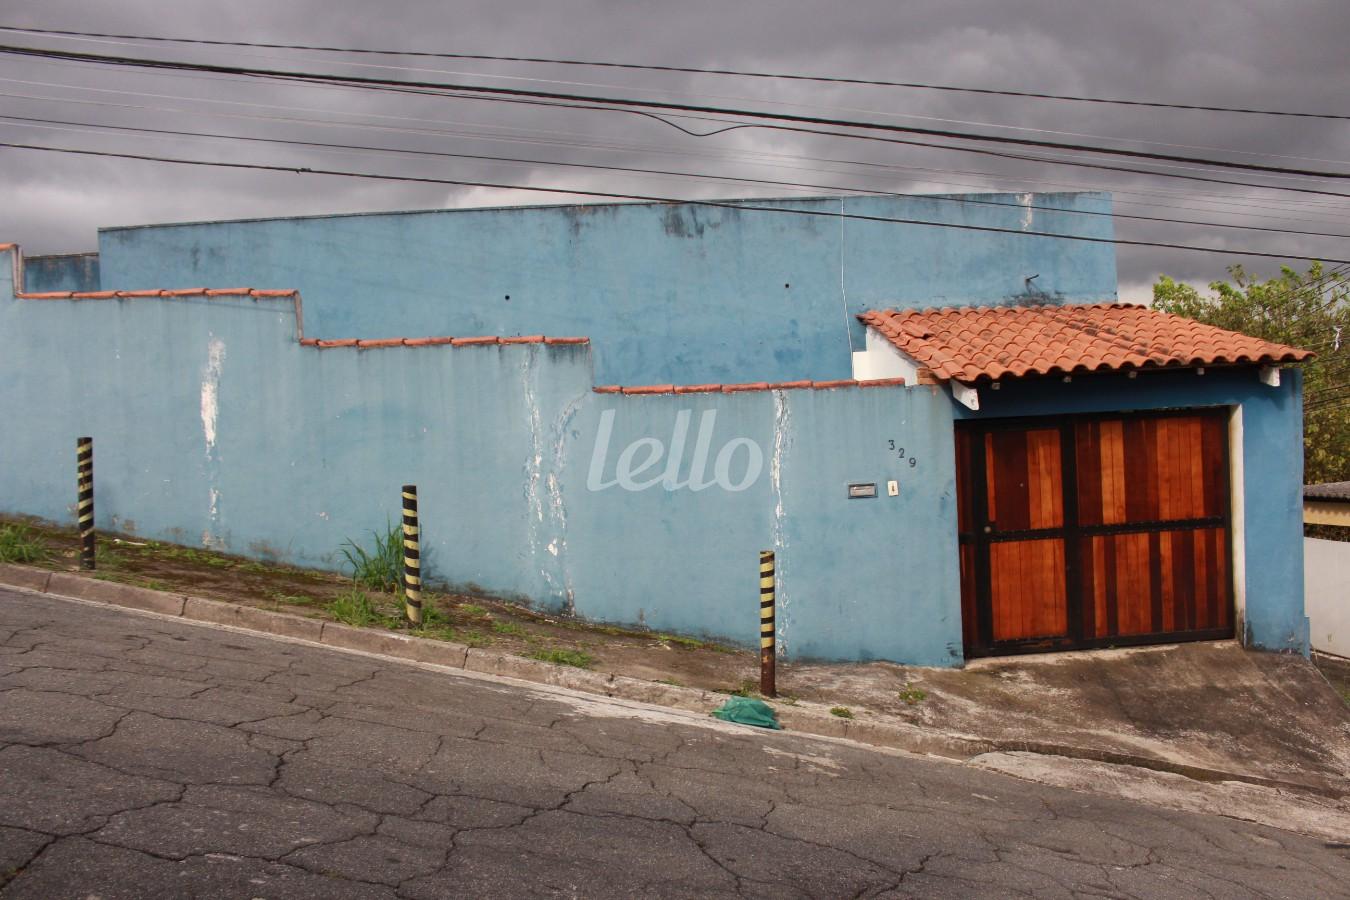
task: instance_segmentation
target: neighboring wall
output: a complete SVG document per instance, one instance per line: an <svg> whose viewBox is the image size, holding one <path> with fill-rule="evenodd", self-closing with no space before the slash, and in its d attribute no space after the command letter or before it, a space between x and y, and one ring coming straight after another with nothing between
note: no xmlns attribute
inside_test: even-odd
<svg viewBox="0 0 1350 900"><path fill-rule="evenodd" d="M1027 231L1112 238L1109 194L1067 193L745 202L798 213L678 205L631 204L437 211L105 229L99 233L103 289L180 288L220 285L297 287L305 297L307 331L317 338L378 338L407 335L587 334L594 342L598 383L735 382L849 378L851 349L863 347L862 328L853 315L868 309L903 306L1114 301L1117 294L1113 245L1023 235ZM850 215L949 223L955 228L834 218L840 210ZM1009 229L1014 234L972 230L983 227Z"/></svg>
<svg viewBox="0 0 1350 900"><path fill-rule="evenodd" d="M772 547L779 551L782 641L789 656L958 664L961 658L954 516L950 401L933 387L805 388L698 394L625 395L594 392L589 345L544 343L327 349L300 345L293 298L241 296L56 300L12 299L10 251L0 250L0 402L9 423L0 433L0 511L71 522L75 437L94 436L98 527L304 565L337 568L337 548L397 518L401 483L419 484L428 577L598 619L754 642L758 631L757 552ZM678 454L673 480L687 482L701 457L708 487L647 485ZM880 498L847 500L849 481L878 482ZM893 439L920 461L915 469L888 450ZM901 481L900 497L884 495L888 477ZM672 452L683 422L688 424L682 453ZM644 460L659 449L663 458L644 470Z"/></svg>
<svg viewBox="0 0 1350 900"><path fill-rule="evenodd" d="M1304 559L1307 613L1311 624L1311 645L1314 650L1350 659L1350 542L1307 538L1304 542Z"/></svg>

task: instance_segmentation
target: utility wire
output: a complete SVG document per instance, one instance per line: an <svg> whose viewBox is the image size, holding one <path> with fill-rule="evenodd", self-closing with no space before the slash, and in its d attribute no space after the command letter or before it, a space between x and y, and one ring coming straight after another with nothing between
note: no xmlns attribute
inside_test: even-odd
<svg viewBox="0 0 1350 900"><path fill-rule="evenodd" d="M691 74L699 74L820 83L902 88L983 95L1167 109L1337 120L1350 120L1350 115L1126 99L898 81L698 67L627 63L559 58L377 49L330 46L216 40L0 26L0 31L27 34L232 47L342 53L356 55L376 55L523 63Z"/></svg>
<svg viewBox="0 0 1350 900"><path fill-rule="evenodd" d="M912 171L942 175L945 183L988 191L990 187L950 179L953 174L1033 184L1099 190L1102 186L1015 176L990 172L935 168L767 152L710 151L607 142L565 140L564 137L589 137L577 132L541 130L427 119L419 117L364 114L377 119L493 129L487 132L450 130L359 122L328 121L296 117L233 113L212 109L202 110L0 92L0 97L143 111L198 115L329 128L357 128L405 134L462 137L480 141L567 146L611 152L642 152L681 157L688 156L727 160L739 159L755 166L868 178L885 178ZM71 87L78 90L176 100L314 113L321 109L177 96L0 78L0 82L12 82L49 87ZM1245 216L1322 225L1333 224L1322 220L1265 215L1247 211L1253 209L1278 209L1257 204L1229 202L1226 194L1223 199L1166 192L1111 189L1116 196L1175 197L1210 204L1216 202L1240 208ZM1214 213L1230 211L1161 203L1155 201L1116 200L1116 205L1133 205ZM865 168L866 172L844 172L816 167L788 165L778 159ZM972 203L997 203L966 198L937 198L943 200ZM1060 210L1080 214L1108 215L1088 210ZM358 115L337 110L321 110L328 113L347 116ZM501 130L520 134L500 134Z"/></svg>
<svg viewBox="0 0 1350 900"><path fill-rule="evenodd" d="M378 89L414 89L463 92L482 95L591 103L638 109L699 113L814 125L922 135L1118 156L1140 159L1197 164L1242 171L1332 179L1350 179L1349 173L1256 164L1002 135L991 135L904 125L660 101L447 82L441 83L258 68L86 53L0 44L0 53L34 58L62 60L107 65L244 76L315 83L338 83Z"/></svg>
<svg viewBox="0 0 1350 900"><path fill-rule="evenodd" d="M633 85L634 90L671 96L699 96L726 101L761 103L777 107L793 107L803 109L828 109L844 112L893 118L929 121L972 127L987 127L1068 137L1185 149L1235 153L1239 155L1350 165L1349 161L1263 152L1234 150L1230 148L1150 140L1137 137L1122 137L1011 124L905 113L861 107L772 100L744 96L670 89ZM340 66L390 71L402 74L417 73L484 78L493 80L612 90L622 90L629 86L609 83L449 69L413 67L406 64L371 63L342 60ZM327 60L302 57L298 59L264 53L244 53L241 57L302 63L313 62L324 64ZM131 40L98 40L86 38L73 38L108 45L117 45L142 49L153 49L155 45Z"/></svg>
<svg viewBox="0 0 1350 900"><path fill-rule="evenodd" d="M550 187L405 175L395 175L251 163L200 160L7 142L0 142L0 147L79 155L231 169L347 177L373 180L512 190L660 204L677 204L734 210L881 223L935 227L956 230L1051 238L1109 245L1151 247L1184 251L1350 265L1350 259L1302 256L1294 254L1115 238L1106 238L989 226L796 208L785 206L762 206L753 201L686 199L644 194L612 192L573 188Z"/></svg>
<svg viewBox="0 0 1350 900"><path fill-rule="evenodd" d="M1350 239L1350 234L1312 231L1149 216L1093 210L1084 210L1029 203L1011 203L992 200L894 192L847 186L785 181L703 173L514 157L385 147L154 128L5 115L0 114L0 119L27 127L51 127L57 130L114 130L146 135L160 135L237 141L366 153L388 153L428 157L461 159L497 163L573 168L644 175L669 176L701 180L761 185L799 190L845 191L865 196L877 196L971 205L979 205L1097 217L1329 238Z"/></svg>
<svg viewBox="0 0 1350 900"><path fill-rule="evenodd" d="M1261 184L1095 162L1033 155L977 147L866 134L857 134L794 126L753 123L732 124L729 128L703 134L675 125L665 117L644 111L594 105L455 93L423 89L412 89L387 86L377 90L389 92L441 97L623 113L645 117L676 128L690 136L705 136L739 128L770 130L954 151L997 158L1083 168L1273 191L1284 191L1308 195L1350 198L1350 194L1320 189ZM324 86L342 89L369 89L369 86L322 82ZM278 80L295 80L302 84L320 83L308 80L282 78ZM883 164L858 162L852 164L876 167ZM81 90L103 91L107 89L76 87ZM211 102L229 103L234 101L207 100ZM1270 198L1273 203L1281 198ZM28 83L13 79L0 79Z"/></svg>

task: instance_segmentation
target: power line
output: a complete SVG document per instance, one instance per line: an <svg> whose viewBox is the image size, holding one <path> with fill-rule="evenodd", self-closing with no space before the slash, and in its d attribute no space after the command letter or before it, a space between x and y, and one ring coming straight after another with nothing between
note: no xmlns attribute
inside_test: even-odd
<svg viewBox="0 0 1350 900"><path fill-rule="evenodd" d="M946 150L1005 159L1059 165L1156 177L1196 181L1204 183L1341 198L1350 198L1350 194L1312 188L1258 184L1240 181L1094 162L1024 154L983 148L866 134L829 131L798 126L744 123L711 134L736 128L774 130L788 132ZM418 89L404 89L386 87L381 90L399 93L476 100L613 112L642 116L674 127L691 136L706 136L675 125L662 116L639 110L620 109L590 104L560 103L494 96L483 97ZM826 159L820 161L872 167L897 168L883 164ZM362 86L322 81L323 86L339 89L369 89ZM192 102L235 103L235 101L196 98ZM106 89L80 86L68 86L80 90L110 92ZM1116 191L1147 196L1158 192L1140 191ZM44 82L29 82L18 79L0 79L3 80L54 86ZM1009 178L991 173L967 173L985 176ZM1044 179L1017 178L1022 181L1044 182ZM1206 201L1235 205L1225 199ZM1271 202L1285 202L1278 198L1269 198ZM317 83L301 79L302 84ZM109 91L113 93L130 93L125 91ZM800 157L809 160L818 159L813 157ZM712 121L726 122L725 118ZM243 104L255 107L260 104ZM157 97L167 95L149 94ZM1243 207L1251 204L1236 204ZM1270 209L1275 207L1255 207Z"/></svg>
<svg viewBox="0 0 1350 900"><path fill-rule="evenodd" d="M326 128L358 128L406 134L465 137L482 141L571 146L617 152L648 152L664 155L744 160L756 166L874 178L888 177L886 173L924 172L942 175L947 183L989 190L987 186L956 181L947 176L956 174L1035 184L1047 184L1064 187L1097 189L1101 187L1060 181L1003 175L989 172L941 169L822 157L815 157L766 152L708 151L589 141L569 141L540 135L586 136L579 133L480 125L403 116L367 114L375 118L428 124L467 125L523 133L519 135L404 127L363 122L335 122L287 116L268 116L121 103L61 97L38 96L0 92L0 97L179 114L199 114L264 122L309 125ZM1282 216L1268 216L1246 210L1271 208L1249 204L1233 204L1228 201L1168 192L1143 192L1120 189L1112 192L1119 196L1176 196L1204 203L1219 202L1240 207L1245 214L1255 217L1326 225L1332 223ZM151 97L192 102L222 103L234 106L312 112L320 111L310 107L297 107L149 93ZM862 167L875 172L837 172L833 170L783 164L779 159ZM1229 211L1160 203L1151 200L1143 203L1116 199L1116 205L1135 205L1216 213ZM138 96L143 93L82 86L69 86L84 91ZM63 87L57 84L0 78L0 81L12 81L49 87ZM1093 211L1049 208L1055 210L1087 215L1109 215ZM937 198L970 203L996 203L967 198ZM1115 212L1116 216L1143 219L1147 217ZM1158 220L1185 223L1190 220ZM337 115L355 115L336 110ZM930 193L912 196L934 197ZM1212 223L1225 228L1228 223Z"/></svg>
<svg viewBox="0 0 1350 900"><path fill-rule="evenodd" d="M807 109L820 108L893 118L940 122L952 125L993 128L1079 138L1195 150L1227 152L1245 156L1274 158L1349 165L1345 160L1310 157L1161 141L1135 137L1122 137L1021 125L905 113L861 107L773 100L700 91L669 89L634 85L635 90L674 96L702 96L717 99ZM451 69L411 67L405 64L371 63L341 60L341 66L391 71L474 77L494 80L616 90L621 90L629 86L609 83L474 71L469 72ZM71 38L102 44L151 49L155 45L131 40L100 40L89 38ZM290 61L288 57L261 53L246 53L240 55L248 58ZM299 62L326 62L325 60L302 57Z"/></svg>
<svg viewBox="0 0 1350 900"><path fill-rule="evenodd" d="M667 176L804 190L845 191L866 196L879 196L971 205L979 205L1089 216L1316 237L1350 239L1350 234L1345 234L1139 215L1091 210L1083 210L1028 203L1011 203L973 198L949 197L884 191L847 186L794 182L703 173L526 158L336 143L118 125L4 115L0 113L0 119L29 127L51 127L57 130L114 130L149 135L162 135L225 140L368 153L390 153L427 157L459 159L498 163L574 168L645 175Z"/></svg>
<svg viewBox="0 0 1350 900"><path fill-rule="evenodd" d="M426 82L296 71L277 70L192 62L85 53L0 44L0 53L36 58L177 71L189 71L316 83L338 83L375 89L453 91L492 96L600 104L637 109L650 109L729 116L814 125L913 134L1127 157L1141 159L1204 165L1234 170L1329 179L1350 179L1350 173L1272 166L1111 147L1105 147L999 135L990 135L903 125L659 101L457 83Z"/></svg>
<svg viewBox="0 0 1350 900"><path fill-rule="evenodd" d="M396 175L250 163L199 160L6 142L0 142L0 147L89 156L231 169L346 177L374 180L511 190L662 204L681 204L733 210L882 223L911 225L1032 237L1043 237L1109 245L1151 247L1184 251L1350 265L1350 260L1260 251L1114 238L1105 238L960 223L951 223L863 214L756 205L749 201L684 199L652 195L439 178L424 176Z"/></svg>
<svg viewBox="0 0 1350 900"><path fill-rule="evenodd" d="M121 34L0 26L0 31L79 38L92 38L217 46L341 53L356 55L376 55L523 63L692 74L699 74L820 83L901 88L1045 100L1182 110L1335 120L1350 120L1350 115L1194 104L1072 95L924 83L713 68L612 62L558 58L376 49L313 45L251 42Z"/></svg>

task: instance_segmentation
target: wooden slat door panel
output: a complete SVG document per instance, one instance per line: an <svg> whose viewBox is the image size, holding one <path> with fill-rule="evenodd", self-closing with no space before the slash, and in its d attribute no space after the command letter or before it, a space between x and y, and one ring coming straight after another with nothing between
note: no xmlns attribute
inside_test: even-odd
<svg viewBox="0 0 1350 900"><path fill-rule="evenodd" d="M977 423L957 428L958 526L961 537L963 638L975 652L1136 642L1180 636L1211 637L1232 633L1232 578L1229 544L1227 426L1224 410L1139 415L1125 414L1067 418L1050 423Z"/></svg>
<svg viewBox="0 0 1350 900"><path fill-rule="evenodd" d="M986 496L984 507L986 512L984 533L987 537L993 642L1066 637L1069 623L1065 574L1065 545L1063 536L1039 533L1064 525L1061 430L1057 427L989 432L984 435Z"/></svg>

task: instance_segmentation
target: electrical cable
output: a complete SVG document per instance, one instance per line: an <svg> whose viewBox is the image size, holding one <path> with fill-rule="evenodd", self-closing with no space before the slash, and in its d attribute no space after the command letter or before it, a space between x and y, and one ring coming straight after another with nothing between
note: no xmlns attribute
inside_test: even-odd
<svg viewBox="0 0 1350 900"><path fill-rule="evenodd" d="M825 218L840 218L857 221L935 227L956 230L1050 238L1111 245L1151 247L1184 251L1350 265L1350 260L1261 251L1115 238L1104 238L960 223L950 223L852 213L837 213L780 206L760 206L750 202L676 198L652 195L416 176L369 173L240 162L211 161L7 142L0 142L0 148L5 148L229 169L346 177L374 180L500 189L661 204L679 204L732 210Z"/></svg>
<svg viewBox="0 0 1350 900"><path fill-rule="evenodd" d="M1350 173L1316 170L1209 159L1180 155L997 135L989 135L903 125L710 106L618 97L609 97L482 85L410 81L357 76L266 69L182 61L96 54L0 44L0 53L35 58L64 60L116 66L225 74L316 83L339 83L379 89L413 89L468 92L473 94L599 104L639 109L701 113L816 125L913 134L1127 157L1131 158L1206 165L1243 171L1333 179L1350 179Z"/></svg>
<svg viewBox="0 0 1350 900"><path fill-rule="evenodd" d="M217 40L0 26L0 31L26 34L220 46L376 55L540 64L692 74L703 74L752 78L914 89L1034 99L1182 110L1335 120L1350 120L1350 115L1125 99L897 81L683 66L642 64L555 58L401 50L383 50L347 47Z"/></svg>
<svg viewBox="0 0 1350 900"><path fill-rule="evenodd" d="M1081 210L1027 203L1011 203L977 199L901 193L846 186L793 182L702 173L525 158L297 140L82 122L15 116L0 114L0 120L35 127L51 127L55 130L114 130L149 135L161 135L238 141L348 151L403 154L416 156L460 159L499 163L575 168L645 175L670 176L712 181L761 185L799 190L845 191L861 195L991 206L1006 208L1172 224L1222 228L1315 237L1350 239L1350 234L1324 232L1147 216L1091 210Z"/></svg>

